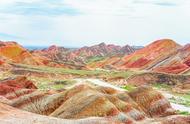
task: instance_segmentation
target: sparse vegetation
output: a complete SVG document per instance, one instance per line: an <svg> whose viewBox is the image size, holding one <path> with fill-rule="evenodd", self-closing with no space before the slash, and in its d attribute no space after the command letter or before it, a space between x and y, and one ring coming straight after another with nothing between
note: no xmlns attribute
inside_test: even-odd
<svg viewBox="0 0 190 124"><path fill-rule="evenodd" d="M136 87L132 85L126 85L122 87L124 89L130 92L131 91L133 91Z"/></svg>
<svg viewBox="0 0 190 124"><path fill-rule="evenodd" d="M176 97L173 97L169 99L170 102L183 105L189 107L190 107L190 95L188 94L175 94Z"/></svg>
<svg viewBox="0 0 190 124"><path fill-rule="evenodd" d="M94 56L87 59L87 61L88 64L95 62L100 61L105 59L105 57L101 56Z"/></svg>
<svg viewBox="0 0 190 124"><path fill-rule="evenodd" d="M128 70L129 71L122 71L124 72L120 71L122 72L116 71L115 72L113 71L108 74L109 77L114 78L120 77L123 78L127 78L137 73L137 72L132 71Z"/></svg>
<svg viewBox="0 0 190 124"><path fill-rule="evenodd" d="M80 70L72 69L60 68L56 68L44 66L33 66L29 65L17 64L16 66L23 70L25 70L35 72L42 72L46 73L61 74L66 75L68 74L75 75L83 77L93 76L105 78L115 78L119 77L123 78L127 78L135 74L140 73L140 72L128 70L126 71L114 71L98 70Z"/></svg>
<svg viewBox="0 0 190 124"><path fill-rule="evenodd" d="M162 91L166 91L170 94L176 97L173 97L169 98L169 101L173 103L183 105L189 107L190 107L190 94L185 93L187 94L181 94L172 92L172 87L166 84L156 83L152 85L154 86L153 87L157 89Z"/></svg>
<svg viewBox="0 0 190 124"><path fill-rule="evenodd" d="M190 115L190 113L187 111L177 111L178 114L183 115Z"/></svg>
<svg viewBox="0 0 190 124"><path fill-rule="evenodd" d="M70 69L62 68L58 68L43 66L36 66L26 65L20 64L15 66L19 66L19 68L22 68L20 69L36 72L43 72L47 73L62 74L70 74L82 76L87 76L98 75L103 73L107 73L101 70L92 70L94 71L88 70L82 70Z"/></svg>
<svg viewBox="0 0 190 124"><path fill-rule="evenodd" d="M75 84L73 83L77 83L73 80L69 79L61 79L49 78L35 77L31 76L33 77L28 77L28 79L29 79L33 81L34 81L38 88L43 90L50 89L56 89L56 90L65 88L66 87Z"/></svg>
<svg viewBox="0 0 190 124"><path fill-rule="evenodd" d="M167 84L159 83L154 83L153 86L154 88L159 89L170 89L172 87L168 85Z"/></svg>

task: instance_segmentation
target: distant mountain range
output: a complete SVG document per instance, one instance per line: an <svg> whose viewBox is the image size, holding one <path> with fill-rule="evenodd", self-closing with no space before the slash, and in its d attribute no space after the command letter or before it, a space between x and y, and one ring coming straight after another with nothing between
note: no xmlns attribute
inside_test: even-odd
<svg viewBox="0 0 190 124"><path fill-rule="evenodd" d="M188 73L190 68L190 45L182 46L178 44L172 40L168 39L164 39L155 41L147 46L143 47L139 46L131 46L127 45L122 47L117 45L101 43L97 45L75 49L66 48L53 45L48 48L38 47L40 48L25 48L15 42L0 42L0 65L7 63L19 63L24 64L39 65L57 67L71 68L78 69L91 69L100 68L125 70L126 69L137 69L151 71L179 74L180 73Z"/></svg>

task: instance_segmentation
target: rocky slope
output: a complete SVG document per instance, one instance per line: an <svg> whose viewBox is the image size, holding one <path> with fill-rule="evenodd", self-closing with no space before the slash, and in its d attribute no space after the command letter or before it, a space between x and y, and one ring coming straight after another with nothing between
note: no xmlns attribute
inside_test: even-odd
<svg viewBox="0 0 190 124"><path fill-rule="evenodd" d="M171 56L167 59L161 63L157 66L156 67L154 70L158 72L175 73L173 74L183 73L189 70L190 68L190 44L188 44L183 47L177 50L177 53Z"/></svg>
<svg viewBox="0 0 190 124"><path fill-rule="evenodd" d="M43 56L48 58L55 62L62 63L71 68L79 68L77 69L85 68L86 64L87 63L93 61L98 61L106 57L108 57L116 55L121 55L119 56L127 55L134 52L134 49L131 47L127 45L123 47L114 45L107 45L104 43L103 43L89 47L83 47L79 49L72 50L68 49L62 47L52 46L46 49L42 50L38 50L32 51L33 54Z"/></svg>
<svg viewBox="0 0 190 124"><path fill-rule="evenodd" d="M1 40L0 45L0 56L6 58L6 59L15 63L31 64L37 65L41 64L40 61L39 61L32 56L27 50L15 42L2 42Z"/></svg>
<svg viewBox="0 0 190 124"><path fill-rule="evenodd" d="M172 40L168 39L163 39L154 42L143 48L139 50L138 50L131 54L124 57L114 56L116 57L111 57L104 59L104 60L88 64L89 68L97 68L102 67L100 68L115 69L135 69L152 71L168 73L177 74L188 73L190 69L190 45L188 44L184 46L181 46Z"/></svg>
<svg viewBox="0 0 190 124"><path fill-rule="evenodd" d="M162 39L164 40L159 40L154 42L142 49L135 52L135 53L128 56L126 56L123 58L122 59L123 63L119 65L121 68L135 68L146 69L150 69L154 67L154 66L168 58L168 57L172 55L176 52L179 47L180 49L180 45L179 45L173 41L168 39Z"/></svg>
<svg viewBox="0 0 190 124"><path fill-rule="evenodd" d="M175 124L172 122L183 122L183 124L190 124L190 116L183 116L175 115L175 110L171 106L167 99L165 99L163 95L150 87L144 86L130 92L122 91L118 91L112 88L104 87L90 86L86 84L80 84L76 85L71 88L66 90L52 91L43 91L36 89L35 85L24 77L19 77L15 79L8 79L1 82L5 86L1 86L1 90L7 91L5 92L0 92L0 113L1 111L0 119L6 122L15 123L19 121L19 120L24 123L29 116L33 116L28 121L28 123L45 123L55 122L59 124L64 124L63 122L78 123L84 124L87 123L89 124L93 122L99 124L106 124L110 123L117 124L134 124L138 123L145 124ZM61 121L61 119L69 119L62 122ZM17 116L13 116L15 112ZM70 119L78 119L74 121ZM34 114L29 113L29 112L36 113ZM44 116L36 115L40 114ZM29 111L25 112L22 110ZM10 89L13 88L14 90Z"/></svg>
<svg viewBox="0 0 190 124"><path fill-rule="evenodd" d="M6 42L0 41L0 60L2 64L3 60L4 60L5 63L14 63L21 64L36 65L51 66L56 67L60 67L58 66L62 67L63 65L52 62L51 61L51 60L45 57L36 55L32 55L29 51L20 45L15 42Z"/></svg>
<svg viewBox="0 0 190 124"><path fill-rule="evenodd" d="M175 92L184 93L189 93L190 91L190 76L188 75L177 75L169 74L157 73L151 72L153 73L143 73L134 75L128 78L126 82L129 84L135 85L137 86L153 84L166 85L170 87L173 91L178 90Z"/></svg>
<svg viewBox="0 0 190 124"><path fill-rule="evenodd" d="M106 56L111 55L126 54L126 55L134 52L134 49L131 47L127 45L123 47L114 45L112 44L107 45L104 43L100 43L100 44L89 47L83 47L79 49L72 52L72 55L75 55L72 57L79 56L84 56L88 58L88 57L97 56Z"/></svg>
<svg viewBox="0 0 190 124"><path fill-rule="evenodd" d="M47 116L43 116L41 115L28 112L17 109L5 104L1 103L0 104L0 110L1 114L0 116L0 120L2 124L111 124L109 123L115 124L119 124L119 123L112 121L106 118L97 118L99 117L94 118L90 118L74 120L59 119L57 118Z"/></svg>
<svg viewBox="0 0 190 124"><path fill-rule="evenodd" d="M152 43L147 46L136 51L134 48L127 45L123 47L114 45L107 45L103 43L89 47L83 47L79 49L69 49L62 47L54 46L50 46L49 48L41 50L37 50L29 51L18 44L14 42L0 42L0 69L7 69L11 67L10 63L37 65L56 67L61 67L75 69L94 69L99 68L123 70L131 69L144 70L158 72L177 74L184 74L184 73L188 74L190 71L190 46L189 44L182 46L178 44L172 40L168 39L161 39L163 40L158 40Z"/></svg>

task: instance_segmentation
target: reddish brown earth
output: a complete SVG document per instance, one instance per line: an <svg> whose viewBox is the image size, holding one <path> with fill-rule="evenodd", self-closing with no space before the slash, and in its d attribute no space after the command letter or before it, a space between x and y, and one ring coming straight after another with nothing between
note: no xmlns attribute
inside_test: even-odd
<svg viewBox="0 0 190 124"><path fill-rule="evenodd" d="M95 67L99 67L95 65L98 65L99 63L105 65L103 66L110 65L109 61L114 61L113 63L111 63L114 68L115 66L115 69L127 69L131 68L140 69L149 69L161 62L167 58L172 54L177 51L178 48L180 48L180 45L179 45L173 41L168 39L162 39L164 40L160 40L156 41L141 49L136 51L133 53L129 55L127 55L121 58L117 57L119 58L116 60L109 58L100 62L94 63Z"/></svg>
<svg viewBox="0 0 190 124"><path fill-rule="evenodd" d="M42 56L47 58L55 62L60 63L64 63L65 66L70 68L85 69L86 69L86 64L88 61L89 60L94 57L109 57L114 55L118 55L122 56L134 52L134 49L131 47L127 45L123 47L110 44L111 45L107 45L104 43L103 43L89 47L83 47L79 49L74 49L74 50L63 48L65 47L59 47L54 45L49 47L49 48L42 50L36 50L32 51L32 53L33 55Z"/></svg>
<svg viewBox="0 0 190 124"><path fill-rule="evenodd" d="M109 57L101 61L94 62L87 65L87 67L92 69L97 68L114 69L115 69L115 65L114 67L115 64L120 62L121 61L121 57L117 56L112 56L114 57Z"/></svg>
<svg viewBox="0 0 190 124"><path fill-rule="evenodd" d="M37 89L37 87L33 84L34 83L28 80L26 79L28 78L24 77L20 76L22 77L18 77L14 79L15 78L11 79L7 79L0 81L0 95L6 95L8 93L23 89Z"/></svg>
<svg viewBox="0 0 190 124"><path fill-rule="evenodd" d="M2 60L0 60L0 66L4 64L5 62Z"/></svg>
<svg viewBox="0 0 190 124"><path fill-rule="evenodd" d="M151 84L155 84L159 83L160 84L164 84L170 86L171 89L176 92L181 93L189 93L190 91L190 76L188 75L176 75L170 74L156 73L152 72L154 73L147 73L137 74L132 76L127 79L128 80L123 81L122 85L131 84L137 86L147 85Z"/></svg>
<svg viewBox="0 0 190 124"><path fill-rule="evenodd" d="M91 63L87 66L90 68L97 68L116 69L120 69L124 70L129 69L135 69L152 71L176 74L182 74L187 72L190 71L190 44L188 44L182 47L174 41L169 39L161 39L163 40L158 40L139 50L138 50L131 54L124 57L116 56L107 58L103 60L92 63Z"/></svg>
<svg viewBox="0 0 190 124"><path fill-rule="evenodd" d="M50 122L54 123L63 124L67 122L72 124L73 123L89 124L93 123L102 124L107 124L111 123L116 124L136 124L137 122L143 124L152 124L157 122L159 124L170 124L174 121L178 122L181 121L185 124L189 124L189 116L181 116L175 115L175 110L171 106L167 99L164 98L163 95L150 87L144 86L137 89L131 92L122 92L111 88L90 86L86 84L82 84L74 86L73 88L62 91L43 91L36 89L35 85L31 84L32 83L25 78L18 77L18 78L2 81L3 84L9 87L14 87L14 90L7 90L5 86L3 91L9 91L1 94L0 101L0 118L2 122L13 124L21 122L34 123L38 123L49 124ZM61 119L69 119L64 121ZM78 119L76 120L69 120L71 119Z"/></svg>
<svg viewBox="0 0 190 124"><path fill-rule="evenodd" d="M177 74L182 73L190 69L190 44L186 45L178 50L177 53L171 56L161 64L154 69L155 71L159 72L163 72Z"/></svg>
<svg viewBox="0 0 190 124"><path fill-rule="evenodd" d="M40 64L40 62L36 60L35 59L26 49L22 47L18 44L15 42L2 42L1 40L0 45L0 56L7 58L7 59L12 61L13 62L17 63L32 64L36 65Z"/></svg>
<svg viewBox="0 0 190 124"><path fill-rule="evenodd" d="M72 120L62 119L46 116L44 116L28 112L17 109L5 104L1 103L0 104L0 123L3 124L122 124L116 121L112 120L111 120L108 118L102 118L98 117L82 119Z"/></svg>
<svg viewBox="0 0 190 124"><path fill-rule="evenodd" d="M113 55L118 54L129 54L134 52L134 49L131 47L127 45L123 47L114 45L112 44L107 45L104 43L103 43L89 47L83 47L79 49L72 52L71 55L72 55L71 58L73 57L80 56L81 56L81 55L86 57L99 56L105 56L113 54Z"/></svg>
<svg viewBox="0 0 190 124"><path fill-rule="evenodd" d="M134 68L145 69L149 69L151 68L160 62L164 61L167 58L172 54L174 54L179 47L180 49L180 45L179 45L173 41L168 39L162 39L164 40L159 40L154 42L142 49L137 51L134 53L128 56L124 56L126 57L122 58L123 62L120 67L125 69L126 68Z"/></svg>
<svg viewBox="0 0 190 124"><path fill-rule="evenodd" d="M0 41L0 57L5 59L6 61L6 63L16 63L20 64L37 65L44 65L56 67L63 67L63 65L61 64L54 63L50 60L42 56L33 55L26 49L20 45L15 42L6 42Z"/></svg>

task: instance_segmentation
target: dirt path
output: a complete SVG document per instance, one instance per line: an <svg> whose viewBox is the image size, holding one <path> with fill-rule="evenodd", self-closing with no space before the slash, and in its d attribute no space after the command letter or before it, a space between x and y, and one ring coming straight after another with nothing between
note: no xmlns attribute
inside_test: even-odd
<svg viewBox="0 0 190 124"><path fill-rule="evenodd" d="M81 83L85 82L85 81L99 86L108 87L121 91L125 91L125 90L119 87L113 85L109 83L99 79L84 79L78 78L73 80L78 81L76 82Z"/></svg>

